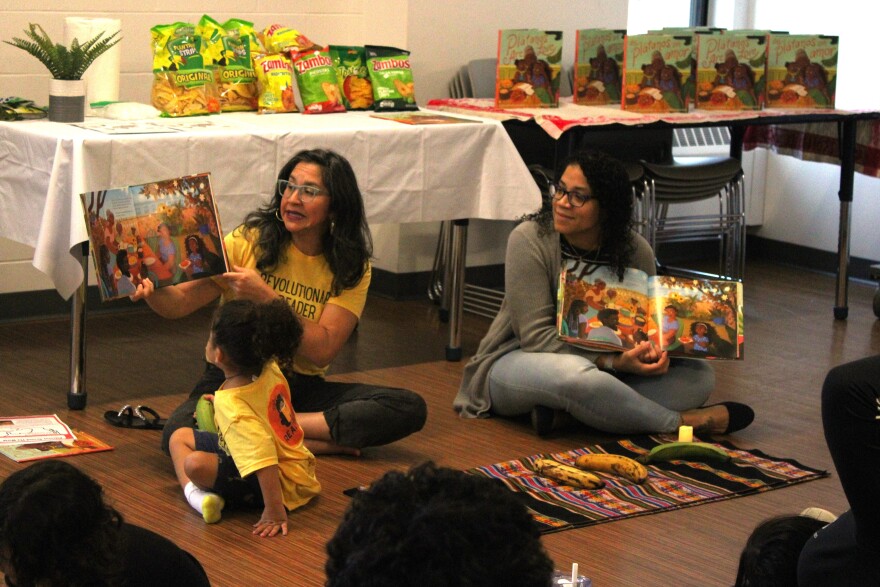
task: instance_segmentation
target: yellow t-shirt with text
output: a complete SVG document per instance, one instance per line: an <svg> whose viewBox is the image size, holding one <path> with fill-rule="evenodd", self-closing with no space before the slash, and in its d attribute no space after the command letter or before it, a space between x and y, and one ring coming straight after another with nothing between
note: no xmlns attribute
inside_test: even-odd
<svg viewBox="0 0 880 587"><path fill-rule="evenodd" d="M324 255L310 256L303 254L292 243L288 248L285 260L272 272L261 272L261 277L275 292L289 303L294 312L303 319L318 323L326 305L331 304L344 308L360 318L364 307L371 278L371 269L369 264L360 282L352 288L344 290L337 296L331 296L332 273ZM256 261L253 242L243 234L240 227L225 236L225 244L230 265L256 269ZM321 368L298 354L294 361L294 371L307 375L324 375L328 367ZM223 301L232 300L233 293L229 289L223 293Z"/></svg>

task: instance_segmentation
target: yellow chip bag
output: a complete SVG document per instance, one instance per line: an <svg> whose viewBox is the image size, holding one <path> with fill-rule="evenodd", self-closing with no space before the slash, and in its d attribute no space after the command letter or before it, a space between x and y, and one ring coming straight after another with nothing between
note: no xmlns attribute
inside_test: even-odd
<svg viewBox="0 0 880 587"><path fill-rule="evenodd" d="M151 39L153 51L153 69L154 77L151 96L152 105L161 111L163 116L176 117L216 113L220 111L219 96L213 72L213 62L206 50L202 37L196 34L194 25L179 22L168 25L156 25L151 30Z"/></svg>
<svg viewBox="0 0 880 587"><path fill-rule="evenodd" d="M259 54L254 56L253 62L258 84L258 114L270 113L297 112L294 94L292 66L291 61L285 54Z"/></svg>
<svg viewBox="0 0 880 587"><path fill-rule="evenodd" d="M273 24L266 28L259 37L267 53L277 53L294 52L321 48L297 30L276 24Z"/></svg>
<svg viewBox="0 0 880 587"><path fill-rule="evenodd" d="M196 30L204 39L215 66L215 78L218 84L220 107L221 111L245 111L257 109L257 90L256 75L252 65L252 53L259 52L260 46L251 22L238 19L230 19L222 25L207 15L203 15Z"/></svg>

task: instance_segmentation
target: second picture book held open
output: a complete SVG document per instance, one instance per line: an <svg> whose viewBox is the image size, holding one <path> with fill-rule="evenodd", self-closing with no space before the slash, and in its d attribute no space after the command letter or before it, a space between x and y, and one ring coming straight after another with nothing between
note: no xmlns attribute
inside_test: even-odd
<svg viewBox="0 0 880 587"><path fill-rule="evenodd" d="M735 281L686 278L671 276L648 276L645 272L631 268L626 269L622 279L608 266L579 263L575 267L561 271L558 293L557 326L559 337L567 343L598 351L624 351L643 341L650 341L659 349L668 351L670 355L710 359L743 359L742 283Z"/></svg>

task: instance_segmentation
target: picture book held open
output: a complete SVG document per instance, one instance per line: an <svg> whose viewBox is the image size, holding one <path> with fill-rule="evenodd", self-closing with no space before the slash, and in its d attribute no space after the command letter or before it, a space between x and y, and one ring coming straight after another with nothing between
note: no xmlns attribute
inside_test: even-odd
<svg viewBox="0 0 880 587"><path fill-rule="evenodd" d="M621 281L611 267L579 263L572 269L563 269L560 276L557 311L557 332L562 341L593 350L610 352L624 351L643 341L650 341L659 349L668 351L670 355L706 359L743 359L742 283L736 281L697 279L668 276L648 276L644 271L627 268Z"/></svg>
<svg viewBox="0 0 880 587"><path fill-rule="evenodd" d="M125 187L82 193L81 198L102 301L126 297L132 294L143 280L149 278L156 288L222 274L229 269L209 174L203 173Z"/></svg>

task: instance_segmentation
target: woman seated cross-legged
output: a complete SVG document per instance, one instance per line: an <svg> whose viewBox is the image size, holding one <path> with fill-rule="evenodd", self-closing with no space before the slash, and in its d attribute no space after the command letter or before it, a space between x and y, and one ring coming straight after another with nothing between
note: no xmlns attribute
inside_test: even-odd
<svg viewBox="0 0 880 587"><path fill-rule="evenodd" d="M557 290L561 268L577 269L586 265L609 265L620 277L629 266L654 276L657 265L649 243L633 230L633 201L627 174L621 162L601 153L578 152L565 161L543 209L527 217L512 231L507 246L505 272L505 297L500 310L466 368L454 405L462 417L517 416L531 413L533 426L543 436L567 415L595 429L611 433L669 433L686 424L703 434L727 434L747 427L755 417L750 407L733 401L704 406L714 387L714 374L709 362L698 360L672 360L649 341L638 342L632 349L616 353L595 353L565 343L558 339L556 324Z"/></svg>
<svg viewBox="0 0 880 587"><path fill-rule="evenodd" d="M224 274L156 289L148 279L130 299L144 299L157 314L172 318L184 316L217 300L244 299L262 303L282 296L305 329L291 369L285 372L291 390L293 407L305 436L305 445L314 453L343 452L358 455L361 448L391 443L421 429L428 413L423 398L408 390L353 383L328 382L323 378L330 364L355 329L366 301L370 277L371 239L365 217L363 199L350 163L337 153L323 149L297 152L280 170L269 202L247 216L244 223L224 238L232 270ZM176 428L195 425L193 415L199 397L216 391L224 382L224 372L209 363L189 398L173 413L163 431L163 449L168 452L168 440Z"/></svg>

